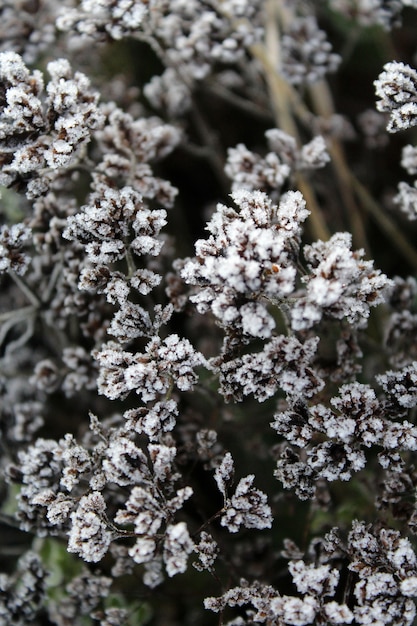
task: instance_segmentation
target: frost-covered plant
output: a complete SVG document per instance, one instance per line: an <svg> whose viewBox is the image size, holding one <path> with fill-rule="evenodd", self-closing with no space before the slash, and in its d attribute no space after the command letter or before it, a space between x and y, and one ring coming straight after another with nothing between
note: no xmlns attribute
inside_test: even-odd
<svg viewBox="0 0 417 626"><path fill-rule="evenodd" d="M416 183L397 182L396 158L411 177L417 174L413 129L417 121L417 77L410 43L391 58L417 7L415 0L330 0L316 3L299 0L64 0L17 1L0 7L0 468L0 625L119 626L198 624L292 626L353 624L411 626L416 618L417 578L417 423L417 252L412 242L417 214Z"/></svg>

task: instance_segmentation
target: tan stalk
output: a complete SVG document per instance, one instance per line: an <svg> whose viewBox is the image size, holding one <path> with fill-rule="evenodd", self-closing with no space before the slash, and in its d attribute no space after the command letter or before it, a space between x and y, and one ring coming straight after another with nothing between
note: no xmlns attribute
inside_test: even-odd
<svg viewBox="0 0 417 626"><path fill-rule="evenodd" d="M277 64L279 60L279 54L277 50L280 41L275 1L271 0L267 3L267 10L266 45L254 44L250 49L251 53L261 64L270 93L276 126L294 137L300 146L301 142L298 129L294 120L292 104L294 100L291 89L288 84L280 75L277 70ZM313 235L316 239L328 240L330 236L323 214L318 204L314 191L306 178L301 172L297 172L295 176L297 186L303 195L311 214L310 219Z"/></svg>
<svg viewBox="0 0 417 626"><path fill-rule="evenodd" d="M375 219L381 229L387 234L390 241L396 248L404 259L408 261L413 268L417 271L417 252L405 237L401 231L385 212L381 208L364 186L355 176L351 175L351 182L354 189L365 210Z"/></svg>
<svg viewBox="0 0 417 626"><path fill-rule="evenodd" d="M352 175L349 167L347 164L342 144L336 137L332 137L327 143L331 160L331 164L334 169L338 183L342 200L348 215L352 234L355 247L359 247L369 251L363 220L358 206L355 200L353 188L351 179ZM309 91L314 109L316 114L325 119L330 119L335 113L332 95L327 82L324 79L309 86Z"/></svg>

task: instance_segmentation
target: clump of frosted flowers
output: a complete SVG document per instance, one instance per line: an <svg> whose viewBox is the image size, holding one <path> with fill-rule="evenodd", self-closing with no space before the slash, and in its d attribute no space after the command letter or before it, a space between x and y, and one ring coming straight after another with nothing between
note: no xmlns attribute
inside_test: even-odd
<svg viewBox="0 0 417 626"><path fill-rule="evenodd" d="M159 623L203 623L211 619L232 626L255 624L302 626L317 624L412 625L416 616L417 566L414 537L417 531L416 469L417 343L416 281L411 277L389 279L368 256L371 229L362 217L367 210L411 266L416 263L398 219L377 206L386 198L412 221L417 217L416 183L403 181L374 198L367 183L369 150L389 147L388 131L402 141L401 165L411 178L417 175L417 152L409 132L417 121L417 71L405 62L391 61L375 71L375 102L360 94L354 106L364 105L358 124L332 107L333 86L346 96L344 81L327 77L350 66L344 50L368 38L344 40L338 24L361 34L368 26L388 30L401 24L402 10L417 9L416 0L336 0L326 3L196 0L64 0L58 9L51 0L7 2L0 10L0 182L3 186L0 235L0 404L1 455L0 514L4 537L23 553L14 564L5 550L5 572L0 574L0 623L132 625L152 620ZM342 150L347 140L364 146L350 172L351 150ZM129 65L130 55L146 58L146 76ZM210 215L203 235L199 217Z"/></svg>

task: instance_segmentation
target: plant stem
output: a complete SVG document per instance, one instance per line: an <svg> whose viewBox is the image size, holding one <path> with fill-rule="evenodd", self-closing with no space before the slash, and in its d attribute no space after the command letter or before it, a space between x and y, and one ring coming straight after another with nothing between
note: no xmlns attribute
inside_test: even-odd
<svg viewBox="0 0 417 626"><path fill-rule="evenodd" d="M415 271L417 271L417 252L392 220L386 215L378 204L372 197L362 183L352 174L351 181L354 189L364 208L377 222L380 227L388 236L390 240L404 259L408 261Z"/></svg>
<svg viewBox="0 0 417 626"><path fill-rule="evenodd" d="M271 97L276 126L295 138L300 146L300 139L298 129L293 116L293 105L295 101L291 87L279 74L277 70L277 64L279 57L279 34L277 16L275 15L274 4L270 1L267 7L267 35L265 47L260 44L254 44L250 49L252 54L261 64ZM306 178L301 172L297 172L295 176L297 186L305 198L308 207L311 212L310 221L314 238L329 240L330 233L321 209L318 204L314 191Z"/></svg>
<svg viewBox="0 0 417 626"><path fill-rule="evenodd" d="M351 171L346 161L343 148L341 143L336 137L331 137L328 146L332 164L338 181L342 200L347 212L355 246L369 250L369 246L367 240L363 220L354 196L351 178ZM325 80L322 80L309 86L309 90L313 105L316 113L324 119L330 119L335 113L333 99L328 85Z"/></svg>

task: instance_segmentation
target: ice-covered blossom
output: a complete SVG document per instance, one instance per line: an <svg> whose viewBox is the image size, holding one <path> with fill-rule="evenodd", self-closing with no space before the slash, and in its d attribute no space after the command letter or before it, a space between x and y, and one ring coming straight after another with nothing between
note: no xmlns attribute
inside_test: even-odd
<svg viewBox="0 0 417 626"><path fill-rule="evenodd" d="M31 74L20 56L13 52L2 52L0 56L0 77L4 86L4 95L0 121L0 148L3 165L0 180L1 184L8 186L22 179L28 181L28 194L33 197L46 192L54 176L58 176L60 169L68 167L81 159L94 131L104 123L104 117L98 108L98 94L92 91L87 77L79 71L73 74L69 61L62 59L50 62L47 67L51 77L44 94L44 81L40 71L36 70Z"/></svg>
<svg viewBox="0 0 417 626"><path fill-rule="evenodd" d="M93 186L98 193L102 187L119 188L122 180L126 186L132 187L146 201L155 202L166 209L171 207L178 191L168 180L162 179L153 172L153 164L160 161L171 153L181 141L182 135L180 129L170 124L164 124L158 117L140 117L136 118L117 107L112 102L102 108L106 114L106 119L102 129L95 132L95 138L100 149L101 158L94 172L93 179Z"/></svg>
<svg viewBox="0 0 417 626"><path fill-rule="evenodd" d="M415 451L417 444L417 428L407 421L399 422L389 420L385 413L384 403L378 399L374 390L370 386L356 383L343 385L339 390L339 396L330 399L331 408L318 404L309 408L301 403L294 404L291 410L277 413L271 425L288 443L304 451L302 456L297 452L289 448L284 448L278 461L275 476L282 481L286 488L295 488L300 498L305 499L315 494L314 484L319 478L329 481L350 479L353 473L365 468L366 460L364 449L376 446L380 451L380 461L383 466L392 464L394 459L389 460L391 451ZM389 373L378 377L378 381L383 385L387 393L390 393ZM326 442L314 443L318 436L328 438Z"/></svg>
<svg viewBox="0 0 417 626"><path fill-rule="evenodd" d="M241 579L239 586L230 588L220 597L208 597L204 599L204 607L217 613L223 611L226 606L233 607L241 607L250 604L258 609L256 616L260 623L265 622L267 617L271 616L271 599L277 596L276 590L272 587L268 585L264 585L256 581L251 585L245 579Z"/></svg>
<svg viewBox="0 0 417 626"><path fill-rule="evenodd" d="M255 476L250 474L244 478L240 479L231 498L228 494L234 475L234 462L231 454L228 452L224 456L219 466L216 470L214 476L217 485L224 498L224 505L221 517L221 524L227 528L232 533L238 532L241 525L247 528L255 528L259 529L270 528L272 523L272 513L267 501L267 496L262 492L252 486Z"/></svg>
<svg viewBox="0 0 417 626"><path fill-rule="evenodd" d="M372 261L364 261L364 250L351 251L352 236L348 233L336 233L328 242L318 241L304 248L304 254L308 265L309 273L304 279L306 286L305 294L301 293L300 297L291 311L292 324L293 330L298 330L310 328L319 322L322 318L347 319L349 323L361 327L365 326L370 313L370 308L384 302L385 295L392 282L379 270L374 269Z"/></svg>
<svg viewBox="0 0 417 626"><path fill-rule="evenodd" d="M318 567L311 565L307 566L301 559L297 561L292 561L289 565L289 570L291 574L298 591L305 594L314 594L322 596L334 596L340 577L339 571L335 569L332 570L329 565L322 565Z"/></svg>
<svg viewBox="0 0 417 626"><path fill-rule="evenodd" d="M221 524L227 528L230 532L237 533L240 527L261 529L270 528L272 524L272 515L271 510L267 502L267 497L261 490L252 487L255 475L249 475L244 478L240 479L231 498L226 500L225 511L221 518Z"/></svg>
<svg viewBox="0 0 417 626"><path fill-rule="evenodd" d="M65 8L57 18L57 27L63 30L68 30L72 29L85 36L94 36L99 38L105 35L117 40L130 36L135 33L141 25L148 10L146 2L134 0L120 0L116 1L104 0L95 1L89 0L82 0L78 8L74 9Z"/></svg>
<svg viewBox="0 0 417 626"><path fill-rule="evenodd" d="M305 144L300 148L293 136L278 128L273 128L266 131L265 134L270 150L277 154L282 161L289 166L291 170L301 170L316 169L324 167L330 160L330 156L328 152L326 142L323 136L319 135L315 136L312 140Z"/></svg>
<svg viewBox="0 0 417 626"><path fill-rule="evenodd" d="M307 626L324 617L331 624L349 624L353 622L363 624L392 624L394 619L398 623L411 626L416 613L416 607L410 596L414 595L416 587L416 557L409 541L401 537L399 532L384 528L374 529L363 522L355 520L346 540L342 539L337 529L333 529L319 544L313 541L304 559L298 558L290 562L289 568L299 596L281 595L273 588L255 581L251 584L241 580L241 586L232 588L218 598L206 598L205 607L218 613L226 607L253 607L253 612L245 614L254 616L257 623L274 623L273 620L296 626ZM349 606L336 600L342 575L351 577L352 583Z"/></svg>
<svg viewBox="0 0 417 626"><path fill-rule="evenodd" d="M187 76L200 80L206 76L213 64L218 61L225 63L236 62L242 58L245 49L259 37L261 30L242 23L238 28L233 28L226 16L231 15L233 20L249 13L254 14L258 13L258 3L251 4L249 9L245 3L228 2L223 5L200 3L194 0L185 6L177 0L168 6L164 0L155 0L149 9L147 2L128 0L120 0L116 3L105 0L95 3L90 0L83 0L79 8L63 11L56 23L61 30L74 30L82 35L100 39L105 35L114 39L139 36L142 29L161 41L170 66L182 66Z"/></svg>
<svg viewBox="0 0 417 626"><path fill-rule="evenodd" d="M56 43L56 30L54 24L58 7L53 0L44 0L38 3L29 3L25 0L3 0L1 7L0 51L4 52L12 50L21 55L25 63L33 64L49 49Z"/></svg>
<svg viewBox="0 0 417 626"><path fill-rule="evenodd" d="M274 616L281 619L283 622L292 626L305 626L314 622L318 608L317 600L311 596L305 596L303 599L285 595L275 598L273 598L271 602L271 611Z"/></svg>
<svg viewBox="0 0 417 626"><path fill-rule="evenodd" d="M206 570L211 571L215 561L219 552L218 544L216 542L207 532L203 531L201 534L199 543L194 546L194 550L197 554L199 561L193 562L193 566L200 572Z"/></svg>
<svg viewBox="0 0 417 626"><path fill-rule="evenodd" d="M129 549L129 554L136 563L152 563L161 547L159 539L161 526L170 520L176 511L182 507L183 503L191 497L193 490L189 487L178 490L175 496L170 501L163 501L158 490L149 484L148 488L134 486L124 508L120 509L115 516L115 521L120 524L133 524L134 530L137 537L135 544ZM169 577L182 572L186 569L188 555L193 551L194 545L190 537L187 526L183 521L176 524L167 524L162 549L163 558Z"/></svg>
<svg viewBox="0 0 417 626"><path fill-rule="evenodd" d="M394 199L394 203L398 204L402 212L406 215L409 220L413 221L417 219L417 188L414 183L412 186L405 182L400 182L398 185L398 192Z"/></svg>
<svg viewBox="0 0 417 626"><path fill-rule="evenodd" d="M287 181L293 171L315 169L323 167L330 159L324 138L319 134L300 148L292 136L277 128L273 128L264 133L271 151L263 157L250 150L243 144L239 144L234 148L229 148L227 161L225 167L225 172L232 181L232 191L238 191L244 189L252 191L258 190L271 193L272 198L276 196Z"/></svg>
<svg viewBox="0 0 417 626"><path fill-rule="evenodd" d="M417 219L417 195L416 180L411 186L408 182L401 181L398 185L398 194L393 198L394 203L398 205L400 209L406 216L409 220L413 221ZM401 163L402 167L411 175L417 174L417 149L411 145L407 145L403 147Z"/></svg>
<svg viewBox="0 0 417 626"><path fill-rule="evenodd" d="M232 189L236 191L241 189L269 191L276 189L280 190L290 173L290 169L288 165L280 160L280 155L273 152L269 153L263 158L249 150L244 144L239 144L234 148L228 149L228 158L225 168L225 172L229 178L233 181Z"/></svg>
<svg viewBox="0 0 417 626"><path fill-rule="evenodd" d="M239 358L229 360L220 366L220 375L221 391L226 399L242 400L244 396L252 395L261 402L274 395L281 388L288 397L310 397L319 391L324 384L312 366L312 362L317 346L317 341L314 337L302 344L295 336L289 337L281 335L271 339L262 350L256 353L246 354Z"/></svg>
<svg viewBox="0 0 417 626"><path fill-rule="evenodd" d="M166 401L156 402L152 407L148 408L130 409L124 413L124 417L128 420L128 428L132 427L136 432L146 434L150 441L156 441L162 434L173 430L179 410L175 400L168 400Z"/></svg>
<svg viewBox="0 0 417 626"><path fill-rule="evenodd" d="M172 334L162 341L158 338L154 338L146 347L144 353L132 353L122 350L118 344L111 343L94 353L100 367L100 373L97 381L99 392L112 399L126 396L132 389L146 401L150 401L167 392L171 385L175 385L179 390L184 391L190 390L198 379L195 368L205 364L205 360L201 354L195 350L189 340L181 339L177 334Z"/></svg>
<svg viewBox="0 0 417 626"><path fill-rule="evenodd" d="M222 325L242 329L243 334L264 338L270 337L275 324L264 302L258 298L260 294L269 299L286 297L295 290L296 269L293 256L298 247L302 223L308 214L303 197L299 192L289 192L283 196L278 207L273 204L266 194L259 191L246 191L242 189L231 194L240 211L219 204L207 227L210 237L196 241L196 259L186 263L181 273L186 282L200 287L198 293L190 298L196 303L198 310L203 313L210 309Z"/></svg>
<svg viewBox="0 0 417 626"><path fill-rule="evenodd" d="M161 483L167 482L165 483L173 482L176 475L173 470L173 466L177 451L176 447L158 444L148 444L148 451L152 464L152 468L155 479Z"/></svg>
<svg viewBox="0 0 417 626"><path fill-rule="evenodd" d="M144 88L144 94L154 108L163 111L167 111L170 117L174 118L182 115L189 110L192 105L191 92L187 84L181 80L176 71L169 66L160 76L154 75Z"/></svg>
<svg viewBox="0 0 417 626"><path fill-rule="evenodd" d="M190 536L185 522L180 522L176 524L168 526L166 536L164 541L163 558L165 563L168 576L171 577L177 574L185 572L187 568L188 557L194 549L194 544Z"/></svg>
<svg viewBox="0 0 417 626"><path fill-rule="evenodd" d="M401 537L398 531L383 528L377 532L362 522L354 521L348 537L347 551L351 561L349 568L359 576L359 580L355 585L354 594L358 605L353 610L355 621L361 624L366 624L377 619L383 624L388 624L395 620L407 625L412 624L416 613L416 605L403 592L403 584L406 592L408 587L403 581L405 577L415 576L416 566L416 556L408 539Z"/></svg>
<svg viewBox="0 0 417 626"><path fill-rule="evenodd" d="M417 124L417 72L408 65L401 62L393 61L386 64L383 71L375 82L375 86L376 94L379 99L376 104L378 110L382 112L387 112L391 114L387 126L387 130L392 133L409 128Z"/></svg>
<svg viewBox="0 0 417 626"><path fill-rule="evenodd" d="M314 83L324 77L326 73L332 73L336 71L341 61L341 57L332 51L332 47L324 31L320 30L314 17L310 15L306 17L299 17L291 21L289 29L285 31L282 40L282 72L289 82L295 85L306 83Z"/></svg>
<svg viewBox="0 0 417 626"><path fill-rule="evenodd" d="M126 437L118 437L111 441L108 445L103 463L103 469L107 481L123 486L132 485L136 485L148 481L150 477L147 458L142 450L136 446L134 442Z"/></svg>
<svg viewBox="0 0 417 626"><path fill-rule="evenodd" d="M45 492L55 494L59 491L59 482L62 470L61 447L56 441L48 439L38 438L34 444L30 446L25 451L21 450L18 456L18 466L11 464L7 470L10 480L22 485L18 498L18 508L17 517L22 528L29 531L33 526L48 527L49 523L48 519L42 519L42 508L35 502L39 496Z"/></svg>
<svg viewBox="0 0 417 626"><path fill-rule="evenodd" d="M77 443L72 435L67 434L61 444L61 457L65 464L60 482L61 485L69 492L77 485L82 475L89 472L92 467L92 459L88 451L82 446Z"/></svg>
<svg viewBox="0 0 417 626"><path fill-rule="evenodd" d="M0 623L5 624L13 624L36 623L42 614L42 609L46 596L46 579L48 574L43 565L38 555L34 552L28 550L18 561L16 570L12 575L0 574Z"/></svg>
<svg viewBox="0 0 417 626"><path fill-rule="evenodd" d="M417 148L409 144L404 146L402 150L401 166L411 175L417 175Z"/></svg>
<svg viewBox="0 0 417 626"><path fill-rule="evenodd" d="M32 234L31 229L21 223L10 226L3 225L0 230L0 273L11 270L22 276L26 272L31 259L22 249L25 245L25 243L31 240Z"/></svg>
<svg viewBox="0 0 417 626"><path fill-rule="evenodd" d="M218 488L221 493L226 500L228 487L233 480L234 474L234 463L233 458L230 452L227 452L223 457L221 462L214 472L214 478L216 482Z"/></svg>
<svg viewBox="0 0 417 626"><path fill-rule="evenodd" d="M317 625L412 626L416 619L417 449L417 282L405 274L416 266L411 233L401 233L405 221L382 213L385 204L416 220L417 151L409 137L417 118L417 72L412 68L410 32L417 0L332 0L328 2L233 0L3 0L0 15L0 423L0 625L97 623L101 626L124 626L144 622L198 624L214 619L229 626L313 626ZM389 28L400 26L404 15L408 23L391 40L403 60L377 66L390 50ZM391 281L374 267L373 257L390 271L402 273ZM399 153L402 166L412 180L394 181ZM382 128L388 121L388 131L407 130L390 142ZM375 96L365 85L379 74Z"/></svg>
<svg viewBox="0 0 417 626"><path fill-rule="evenodd" d="M75 239L85 246L88 259L93 263L105 265L125 257L127 250L126 240L129 236L133 237L129 248L137 255L145 254L158 255L163 244L155 238L166 223L166 212L162 210L151 211L143 207L142 198L132 187L125 187L120 190L105 188L91 197L90 204L85 206L82 211L69 218L67 227L63 234L67 239Z"/></svg>
<svg viewBox="0 0 417 626"><path fill-rule="evenodd" d="M417 403L417 361L414 361L413 363L396 372L391 370L377 377L378 382L381 384L385 392L397 403L402 407L409 408L415 407Z"/></svg>
<svg viewBox="0 0 417 626"><path fill-rule="evenodd" d="M90 494L82 497L76 510L71 515L71 529L69 533L68 544L68 551L78 553L86 562L97 562L101 560L108 550L113 534L109 529L106 520L106 504L102 495L98 492L93 492Z"/></svg>

